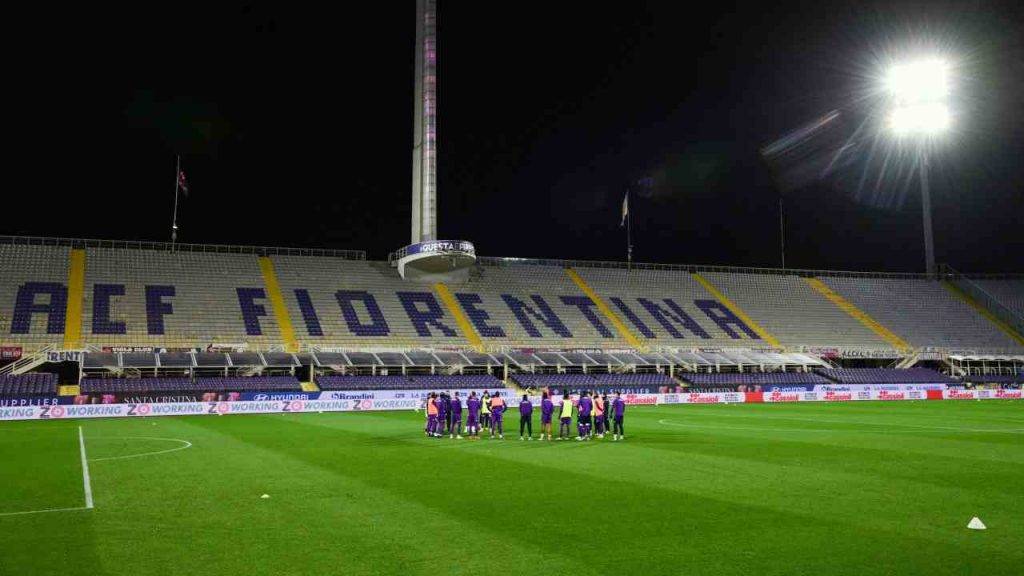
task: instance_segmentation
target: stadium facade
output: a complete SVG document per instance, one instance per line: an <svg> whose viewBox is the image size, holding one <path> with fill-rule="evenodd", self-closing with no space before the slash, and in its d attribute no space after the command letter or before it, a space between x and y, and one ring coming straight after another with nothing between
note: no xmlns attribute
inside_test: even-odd
<svg viewBox="0 0 1024 576"><path fill-rule="evenodd" d="M629 271L623 263L481 258L462 281L425 283L403 280L390 262L366 260L363 252L196 245L148 243L7 237L0 242L0 345L8 359L21 358L3 369L9 374L29 371L55 352L101 359L86 365L124 367L123 353L241 353L239 366L268 367L267 357L287 356L287 366L317 365L406 371L415 366L504 366L514 371L601 366L614 370L649 365L681 371L766 370L832 363L842 359L875 358L908 367L922 361L938 361L955 373L955 363L972 357L1013 360L1024 354L1020 320L1024 312L1024 277L1011 275L965 276L948 272L941 276L637 264ZM150 356L144 366L161 365Z"/></svg>

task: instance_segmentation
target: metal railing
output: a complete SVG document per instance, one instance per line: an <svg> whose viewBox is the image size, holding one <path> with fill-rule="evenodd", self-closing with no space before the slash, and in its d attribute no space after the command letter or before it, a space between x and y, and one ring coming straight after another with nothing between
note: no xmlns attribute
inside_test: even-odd
<svg viewBox="0 0 1024 576"><path fill-rule="evenodd" d="M366 252L361 250L344 250L311 248L206 244L196 244L147 241L88 239L23 236L0 236L0 244L16 245L68 247L77 249L84 248L96 248L188 252L236 254L251 254L259 256L276 255L313 256L333 257L348 260L366 260Z"/></svg>
<svg viewBox="0 0 1024 576"><path fill-rule="evenodd" d="M879 272L863 271L783 268L723 266L717 265L643 263L635 263L631 265L623 261L609 261L533 258L501 257L478 257L477 261L478 265L495 267L512 266L548 266L582 268L623 269L685 272L690 273L715 272L741 274L788 275L806 277L828 276L837 277L908 279L934 279L926 273ZM990 274L968 275L969 277L988 278L1024 278L1024 274L1007 273L1005 274Z"/></svg>
<svg viewBox="0 0 1024 576"><path fill-rule="evenodd" d="M961 274L950 266L944 265L943 272L945 279L974 299L995 316L1010 326L1019 334L1024 334L1024 317L1004 304L1000 300L973 281L972 277ZM990 279L986 275L984 279Z"/></svg>

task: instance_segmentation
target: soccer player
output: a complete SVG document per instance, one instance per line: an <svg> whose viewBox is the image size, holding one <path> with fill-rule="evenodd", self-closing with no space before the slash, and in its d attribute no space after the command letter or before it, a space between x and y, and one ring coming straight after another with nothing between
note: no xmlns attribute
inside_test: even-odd
<svg viewBox="0 0 1024 576"><path fill-rule="evenodd" d="M500 392L496 391L490 399L490 409L492 421L490 433L492 439L497 431L500 439L504 439L503 432L503 415L506 407L504 401L501 397Z"/></svg>
<svg viewBox="0 0 1024 576"><path fill-rule="evenodd" d="M450 434L452 430L451 426L452 422L451 399L450 391L444 391L441 396L444 412L444 416L442 424L446 432Z"/></svg>
<svg viewBox="0 0 1024 576"><path fill-rule="evenodd" d="M611 419L610 415L612 406L605 392L602 392L601 399L603 404L602 431L602 436L611 431Z"/></svg>
<svg viewBox="0 0 1024 576"><path fill-rule="evenodd" d="M524 439L523 433L526 428L528 431L527 440L532 440L532 418L533 406L528 397L528 395L524 394L519 406L520 418L520 441Z"/></svg>
<svg viewBox="0 0 1024 576"><path fill-rule="evenodd" d="M467 434L474 439L479 439L479 429L480 431L479 417L481 405L480 399L476 397L475 391L471 391L466 403L467 411L467 420L466 424Z"/></svg>
<svg viewBox="0 0 1024 576"><path fill-rule="evenodd" d="M624 440L623 418L626 406L624 401L621 397L621 393L616 392L615 398L612 405L612 413L614 421L614 434L613 441Z"/></svg>
<svg viewBox="0 0 1024 576"><path fill-rule="evenodd" d="M451 421L449 435L450 438L454 438L461 439L462 423L462 405L460 396L458 391L455 391L451 401L450 407Z"/></svg>
<svg viewBox="0 0 1024 576"><path fill-rule="evenodd" d="M484 390L481 400L481 423L485 431L490 429L491 425L490 397L487 390Z"/></svg>
<svg viewBox="0 0 1024 576"><path fill-rule="evenodd" d="M604 400L596 392L593 399L594 407L593 414L595 433L598 438L604 438L604 431L605 407Z"/></svg>
<svg viewBox="0 0 1024 576"><path fill-rule="evenodd" d="M543 440L546 431L548 441L552 441L552 415L554 410L554 406L549 396L549 391L545 390L543 394L541 406L541 440Z"/></svg>
<svg viewBox="0 0 1024 576"><path fill-rule="evenodd" d="M440 437L440 433L437 433L438 421L438 404L435 392L431 392L427 401L427 416L428 420L427 427L427 436Z"/></svg>
<svg viewBox="0 0 1024 576"><path fill-rule="evenodd" d="M447 414L447 404L445 399L446 393L440 392L435 400L438 414L438 428L437 432L439 436L447 433L445 429Z"/></svg>
<svg viewBox="0 0 1024 576"><path fill-rule="evenodd" d="M578 435L576 439L578 441L589 439L590 425L593 404L590 396L590 391L583 391L579 400L577 414L577 423Z"/></svg>
<svg viewBox="0 0 1024 576"><path fill-rule="evenodd" d="M571 437L571 424L573 408L572 400L568 390L563 390L563 394L560 409L560 431L559 440L568 439Z"/></svg>

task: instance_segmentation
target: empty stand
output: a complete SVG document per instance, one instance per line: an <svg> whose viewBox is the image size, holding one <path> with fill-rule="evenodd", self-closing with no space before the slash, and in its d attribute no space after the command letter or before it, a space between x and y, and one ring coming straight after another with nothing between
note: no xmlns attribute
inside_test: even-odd
<svg viewBox="0 0 1024 576"><path fill-rule="evenodd" d="M725 386L729 387L743 385L769 386L776 385L807 385L830 384L830 380L816 373L802 372L773 372L771 373L692 373L681 374L680 378L690 384L700 387L718 387Z"/></svg>
<svg viewBox="0 0 1024 576"><path fill-rule="evenodd" d="M1017 343L984 317L944 288L940 282L934 280L907 278L868 278L822 277L823 282L901 338L915 346L930 346L965 349L990 349L999 350L1022 349Z"/></svg>
<svg viewBox="0 0 1024 576"><path fill-rule="evenodd" d="M62 246L20 245L0 242L0 345L18 345L30 350L50 344L62 344L65 326L67 287L70 248Z"/></svg>
<svg viewBox="0 0 1024 576"><path fill-rule="evenodd" d="M281 376L265 376L263 377L244 377L198 378L194 379L184 378L86 378L82 379L80 386L82 394L121 393L176 392L218 392L263 391L301 391L301 386L297 378Z"/></svg>
<svg viewBox="0 0 1024 576"><path fill-rule="evenodd" d="M28 373L20 375L0 375L0 396L13 397L43 395L52 396L58 393L58 375L50 373Z"/></svg>
<svg viewBox="0 0 1024 576"><path fill-rule="evenodd" d="M979 287L991 296L997 301L1020 317L1024 318L1024 279L970 279L970 281Z"/></svg>
<svg viewBox="0 0 1024 576"><path fill-rule="evenodd" d="M678 383L668 375L655 373L637 373L635 374L517 374L512 377L520 387L538 389L548 388L557 393L567 389L572 391L593 390L606 392L615 391L626 393L656 393L662 391L674 390Z"/></svg>
<svg viewBox="0 0 1024 576"><path fill-rule="evenodd" d="M371 390L435 390L466 389L482 389L489 390L505 388L504 382L491 375L372 375L363 376L355 375L325 375L317 377L316 381L321 390L350 390L354 391Z"/></svg>
<svg viewBox="0 0 1024 576"><path fill-rule="evenodd" d="M837 369L819 369L815 372L835 382L853 384L879 384L890 383L901 384L926 383L957 384L957 380L928 368L892 369L871 368Z"/></svg>
<svg viewBox="0 0 1024 576"><path fill-rule="evenodd" d="M800 276L769 274L706 273L705 277L714 282L724 294L741 307L784 345L793 346L807 345L812 346L879 349L888 347L887 343L860 322L851 317L815 291Z"/></svg>
<svg viewBox="0 0 1024 576"><path fill-rule="evenodd" d="M666 270L580 267L575 269L582 279L594 290L637 336L653 347L727 346L736 347L765 346L769 345L714 297L688 272L680 270Z"/></svg>
<svg viewBox="0 0 1024 576"><path fill-rule="evenodd" d="M204 347L212 343L249 343L257 348L280 344L280 335L265 293L264 284L255 255L102 248L88 248L86 252L86 280L83 310L83 338L86 343L101 346L131 346Z"/></svg>

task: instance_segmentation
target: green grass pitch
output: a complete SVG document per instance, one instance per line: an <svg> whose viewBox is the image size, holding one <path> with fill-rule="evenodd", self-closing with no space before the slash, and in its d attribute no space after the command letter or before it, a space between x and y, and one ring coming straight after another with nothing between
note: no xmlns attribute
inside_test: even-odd
<svg viewBox="0 0 1024 576"><path fill-rule="evenodd" d="M517 415L509 414L506 441L431 440L422 436L422 413L341 413L0 423L0 573L4 575L294 574L509 575L531 574L940 575L1024 575L1024 401L946 402L635 407L628 411L626 442L519 442ZM85 510L78 427L82 426L95 508ZM973 515L982 518L989 530L965 529Z"/></svg>

